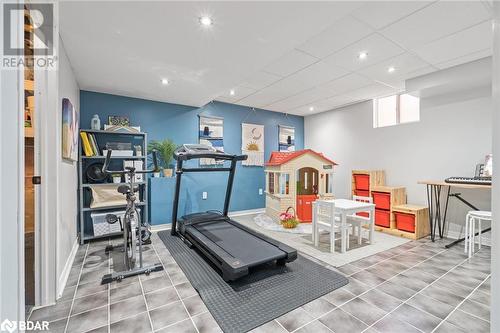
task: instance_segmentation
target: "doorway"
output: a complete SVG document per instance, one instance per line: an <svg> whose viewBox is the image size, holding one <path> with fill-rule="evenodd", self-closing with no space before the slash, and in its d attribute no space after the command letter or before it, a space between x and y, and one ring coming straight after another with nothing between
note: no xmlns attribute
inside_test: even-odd
<svg viewBox="0 0 500 333"><path fill-rule="evenodd" d="M312 203L317 199L318 189L318 170L310 167L305 167L298 170L297 181L297 193L296 198L297 216L301 222L312 222Z"/></svg>
<svg viewBox="0 0 500 333"><path fill-rule="evenodd" d="M25 103L24 118L24 159L25 163L24 168L25 185L24 192L25 206L24 219L24 263L25 307L27 316L36 303L35 270L35 234L37 222L37 201L38 195L36 189L36 184L38 184L37 170L38 166L37 159L39 155L39 151L37 143L36 127L35 92L35 72L32 62L27 61L24 70L24 91ZM24 55L27 60L33 57L34 38L32 21L28 10L25 6L24 21Z"/></svg>

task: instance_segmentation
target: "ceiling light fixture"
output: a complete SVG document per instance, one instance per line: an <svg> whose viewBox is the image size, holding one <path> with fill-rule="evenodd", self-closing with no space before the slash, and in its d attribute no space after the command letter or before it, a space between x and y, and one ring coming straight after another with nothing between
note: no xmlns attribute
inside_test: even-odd
<svg viewBox="0 0 500 333"><path fill-rule="evenodd" d="M233 89L231 89L229 93L230 93L231 96L234 96L235 94L235 90Z"/></svg>
<svg viewBox="0 0 500 333"><path fill-rule="evenodd" d="M314 107L312 106L310 106L309 109L309 111L314 111Z"/></svg>
<svg viewBox="0 0 500 333"><path fill-rule="evenodd" d="M395 67L391 66L392 67L389 67L387 71L389 72L387 73L391 73L395 71L396 70Z"/></svg>
<svg viewBox="0 0 500 333"><path fill-rule="evenodd" d="M368 53L364 51L362 52L360 52L358 56L359 59L362 60L367 58Z"/></svg>
<svg viewBox="0 0 500 333"><path fill-rule="evenodd" d="M207 27L212 25L213 23L212 18L208 16L203 16L199 18L199 21L202 26L206 26Z"/></svg>
<svg viewBox="0 0 500 333"><path fill-rule="evenodd" d="M161 78L161 83L164 85L168 85L169 84L169 80L165 78L163 78L162 80Z"/></svg>

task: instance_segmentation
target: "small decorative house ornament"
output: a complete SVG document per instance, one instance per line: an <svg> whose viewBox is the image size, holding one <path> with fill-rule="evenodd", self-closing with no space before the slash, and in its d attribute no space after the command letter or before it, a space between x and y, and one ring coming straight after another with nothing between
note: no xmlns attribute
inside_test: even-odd
<svg viewBox="0 0 500 333"><path fill-rule="evenodd" d="M272 152L269 161L265 164L266 184L266 214L279 223L281 214L286 211L291 207L295 210L297 218L302 222L310 222L312 219L312 202L319 198L324 199L333 199L333 174L336 163L323 155L310 149L291 152Z"/></svg>

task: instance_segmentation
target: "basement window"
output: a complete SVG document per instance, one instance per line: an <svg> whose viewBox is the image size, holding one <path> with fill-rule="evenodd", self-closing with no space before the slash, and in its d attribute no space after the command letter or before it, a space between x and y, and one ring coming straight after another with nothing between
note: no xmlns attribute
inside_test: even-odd
<svg viewBox="0 0 500 333"><path fill-rule="evenodd" d="M374 128L391 126L405 123L416 122L420 120L420 98L409 94L399 94L375 99L373 101L373 126Z"/></svg>

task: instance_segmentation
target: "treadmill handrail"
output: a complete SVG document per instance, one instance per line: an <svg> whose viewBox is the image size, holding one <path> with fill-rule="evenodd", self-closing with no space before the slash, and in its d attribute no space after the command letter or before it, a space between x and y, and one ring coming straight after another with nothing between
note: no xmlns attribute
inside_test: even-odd
<svg viewBox="0 0 500 333"><path fill-rule="evenodd" d="M174 159L178 161L181 160L185 161L187 160L207 158L211 159L222 160L229 160L242 161L247 159L249 157L246 155L236 155L228 154L217 150L206 152L208 151L202 152L187 152L185 145L179 147L174 151L173 155Z"/></svg>
<svg viewBox="0 0 500 333"><path fill-rule="evenodd" d="M172 215L172 220L171 235L177 235L177 226L179 199L181 184L181 180L183 172L202 172L225 171L229 172L228 181L225 195L224 206L222 214L223 216L227 217L228 213L231 195L237 164L238 161L246 160L248 156L246 155L232 155L221 152L210 146L204 145L182 145L175 150L173 156L177 160L175 174L176 172L176 182L174 196ZM214 168L201 167L195 168L183 168L183 162L192 159L199 159L201 158L212 158L220 160L228 160L231 162L229 168L218 167ZM196 152L196 148L201 151Z"/></svg>

